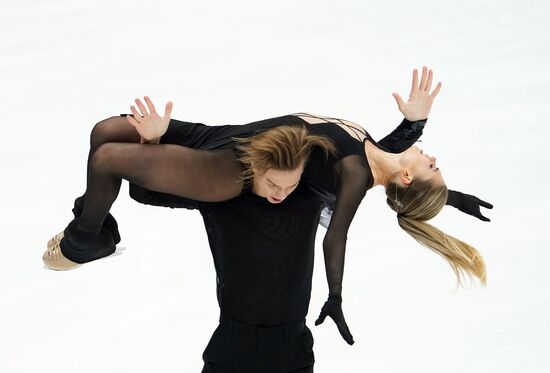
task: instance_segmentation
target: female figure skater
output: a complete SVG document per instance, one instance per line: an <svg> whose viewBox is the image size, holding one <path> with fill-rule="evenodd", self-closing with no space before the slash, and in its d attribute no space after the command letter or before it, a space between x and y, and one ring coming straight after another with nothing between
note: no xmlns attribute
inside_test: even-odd
<svg viewBox="0 0 550 373"><path fill-rule="evenodd" d="M424 67L420 83L417 71L413 70L413 82L408 102L404 102L398 94L394 96L405 119L383 146L375 142L364 129L352 122L335 120L339 123L302 114L289 115L239 126L205 126L201 124L170 121L171 103L167 104L164 118L158 115L151 101L146 98L150 113L140 101L136 100L140 113L132 106L133 117L126 117L132 128L118 118L107 119L108 124L96 126L95 131L112 130L119 134L116 140L92 143L89 160L88 186L84 201L75 201L75 218L64 231L52 239L43 257L46 264L53 269L68 269L112 253L119 238L115 220L108 212L118 193L122 177L138 187L158 192L152 195L172 195L210 202L229 200L243 191L244 179L261 176L254 173L254 163L263 161L241 151L243 144L261 133L284 125L305 126L311 134L325 136L333 141L337 152L326 160L321 152L313 151L302 175L303 179L321 195L325 196L328 206L333 199L334 212L323 243L330 297L323 307L318 323L322 322L327 315L334 319L347 342L353 343L341 312L341 292L347 231L357 208L367 190L376 185L385 185L388 205L396 212L400 226L421 243L445 258L455 272L459 282L464 274L472 274L485 283L485 269L482 259L474 248L438 230L425 222L435 216L447 201L448 192L434 158L424 154L418 148L410 146L420 135L433 101L440 89L441 83L430 93L433 74ZM264 185L267 201L280 204L293 189L284 189L266 179ZM492 207L475 197L466 195L468 199L459 199L460 203L469 201L469 212L480 217L479 206ZM400 132L404 138L393 147L387 145ZM163 145L142 146L137 143L155 142ZM190 204L170 207L194 207L190 200Z"/></svg>

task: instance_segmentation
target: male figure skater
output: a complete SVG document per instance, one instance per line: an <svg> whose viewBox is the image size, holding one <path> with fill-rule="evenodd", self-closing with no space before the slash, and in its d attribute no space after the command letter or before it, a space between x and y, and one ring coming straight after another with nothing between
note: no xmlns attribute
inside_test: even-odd
<svg viewBox="0 0 550 373"><path fill-rule="evenodd" d="M309 307L314 258L314 244L322 203L318 196L301 182L297 188L280 203L271 203L267 199L248 190L238 197L228 201L216 203L199 203L199 209L203 217L217 273L217 295L220 308L220 322L203 354L204 366L202 373L232 372L239 373L256 372L260 373L313 372L314 359L312 334L304 322Z"/></svg>

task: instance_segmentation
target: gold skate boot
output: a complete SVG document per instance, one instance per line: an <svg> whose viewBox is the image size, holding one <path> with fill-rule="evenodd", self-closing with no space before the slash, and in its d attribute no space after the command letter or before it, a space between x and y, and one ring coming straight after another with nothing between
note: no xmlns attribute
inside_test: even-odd
<svg viewBox="0 0 550 373"><path fill-rule="evenodd" d="M48 241L48 249L44 253L42 258L45 265L49 268L55 270L68 270L76 268L82 265L81 264L73 262L65 257L62 253L60 248L60 244L62 237L63 239L64 232L61 232Z"/></svg>
<svg viewBox="0 0 550 373"><path fill-rule="evenodd" d="M48 241L47 245L47 249L49 249L55 244L60 242L64 235L64 231L62 231L56 235Z"/></svg>

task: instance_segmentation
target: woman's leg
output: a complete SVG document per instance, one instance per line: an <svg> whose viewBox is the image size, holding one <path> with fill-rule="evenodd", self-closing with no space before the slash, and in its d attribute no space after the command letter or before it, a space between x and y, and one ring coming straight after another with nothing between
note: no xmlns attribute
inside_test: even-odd
<svg viewBox="0 0 550 373"><path fill-rule="evenodd" d="M237 181L242 169L232 150L228 149L208 151L188 148L180 145L164 144L143 144L107 142L96 148L89 161L89 176L83 213L65 230L65 236L62 240L61 249L67 258L78 263L83 263L97 258L94 252L98 248L89 243L102 233L102 223L118 195L122 178L148 189L201 201L214 202L230 199L239 195L242 190L242 182Z"/></svg>
<svg viewBox="0 0 550 373"><path fill-rule="evenodd" d="M90 148L87 165L87 186L89 183L90 161L94 152L102 145L108 142L135 143L140 143L141 137L137 131L128 121L126 117L122 116L115 116L97 123L91 131L90 140Z"/></svg>
<svg viewBox="0 0 550 373"><path fill-rule="evenodd" d="M95 151L102 145L108 142L140 143L140 136L136 129L127 121L126 117L120 116L114 116L97 123L91 131L90 140L90 149L87 164L87 185L89 184L90 176L90 161ZM111 234L116 245L121 239L118 229L118 225L114 217L109 213L104 220L103 225ZM79 217L83 211L85 200L85 194L75 199L72 211L75 217Z"/></svg>

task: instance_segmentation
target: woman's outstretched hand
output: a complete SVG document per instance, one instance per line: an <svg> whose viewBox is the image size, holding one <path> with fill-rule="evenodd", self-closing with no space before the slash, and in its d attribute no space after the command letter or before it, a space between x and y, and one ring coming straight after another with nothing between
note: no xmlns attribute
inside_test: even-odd
<svg viewBox="0 0 550 373"><path fill-rule="evenodd" d="M457 191L452 190L448 189L448 196L446 204L454 207L465 213L473 216L478 218L483 221L490 222L490 219L481 214L481 207L489 209L493 208L492 204L482 200L475 196Z"/></svg>
<svg viewBox="0 0 550 373"><path fill-rule="evenodd" d="M317 326L323 323L326 317L328 316L333 319L337 326L341 335L346 342L350 345L354 344L353 336L350 332L344 317L341 304L342 304L342 300L341 296L335 295L330 295L328 299L323 306L318 319L315 321L315 325Z"/></svg>
<svg viewBox="0 0 550 373"><path fill-rule="evenodd" d="M393 95L398 105L399 110L400 110L408 121L416 121L426 119L430 111L434 99L440 91L442 83L440 81L430 95L430 90L432 85L433 71L424 66L422 70L422 76L419 84L418 79L418 70L414 68L413 73L412 85L408 100L406 103L398 93L394 92Z"/></svg>
<svg viewBox="0 0 550 373"><path fill-rule="evenodd" d="M167 130L173 105L170 101L166 104L164 116L160 116L156 111L154 104L148 96L143 96L149 110L149 112L138 98L135 100L140 112L136 108L133 104L130 108L134 116L126 116L130 124L134 126L143 139L150 141L161 137Z"/></svg>

